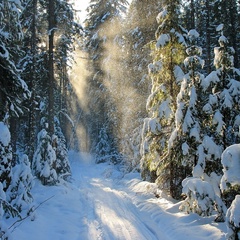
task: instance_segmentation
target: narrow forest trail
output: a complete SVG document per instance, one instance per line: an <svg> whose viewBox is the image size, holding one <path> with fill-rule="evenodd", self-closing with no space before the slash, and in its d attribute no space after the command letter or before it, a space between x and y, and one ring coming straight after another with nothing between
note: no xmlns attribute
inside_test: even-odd
<svg viewBox="0 0 240 240"><path fill-rule="evenodd" d="M85 154L72 154L70 159L72 170L72 181L63 185L49 187L43 186L37 182L33 190L35 196L39 203L49 199L36 209L35 214L35 220L26 219L19 225L15 229L11 229L14 240L113 240L175 240L182 239L186 240L214 239L225 239L223 233L217 225L212 223L212 218L201 218L195 214L189 215L177 212L179 205L167 200L163 198L155 198L152 193L153 185L139 180L138 174L129 174L124 176L115 166L104 164L94 164L90 156Z"/></svg>
<svg viewBox="0 0 240 240"><path fill-rule="evenodd" d="M80 174L74 173L75 178L74 180L79 190L82 194L83 198L82 204L84 208L82 214L83 214L84 224L82 231L81 239L102 239L106 240L121 239L137 240L144 239L150 239L155 240L159 239L167 240L168 238L159 228L159 226L155 223L151 217L140 211L133 203L131 197L125 192L115 187L118 185L117 177L114 182L111 177L113 169L110 165L103 173L102 165L96 165L94 170L92 169L93 165L86 163Z"/></svg>

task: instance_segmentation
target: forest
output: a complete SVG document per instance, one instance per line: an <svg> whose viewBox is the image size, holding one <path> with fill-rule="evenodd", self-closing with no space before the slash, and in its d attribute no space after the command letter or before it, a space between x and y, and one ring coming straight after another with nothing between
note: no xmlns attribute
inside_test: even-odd
<svg viewBox="0 0 240 240"><path fill-rule="evenodd" d="M108 162L122 166L125 172L140 172L142 180L152 182L174 199L183 201L180 210L188 213L193 212L203 216L210 216L217 211L216 222L226 221L229 229L228 239L240 239L239 216L234 215L240 208L240 52L240 2L236 0L134 0L90 0L86 12L86 19L80 19L74 3L68 0L2 0L0 4L0 220L17 216L21 219L21 211L27 211L31 214L31 204L34 200L31 193L33 181L37 178L44 185L53 186L72 177L68 154L69 150L91 153L94 157L96 164ZM0 221L0 239L9 239L5 234L6 230Z"/></svg>

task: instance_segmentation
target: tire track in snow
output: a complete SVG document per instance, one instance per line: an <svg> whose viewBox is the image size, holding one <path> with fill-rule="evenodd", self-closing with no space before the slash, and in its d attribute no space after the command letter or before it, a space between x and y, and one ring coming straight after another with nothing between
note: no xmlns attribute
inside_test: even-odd
<svg viewBox="0 0 240 240"><path fill-rule="evenodd" d="M113 188L113 182L111 179L107 179L103 177L100 170L97 175L95 170L93 174L89 174L90 168L88 171L83 169L79 188L87 192L87 201L84 205L88 212L86 212L85 221L88 225L89 235L89 239L93 239L94 235L98 234L98 240L143 240L147 239L166 240L169 238L159 229L159 226L155 223L151 217L143 213L133 204L130 196L125 192ZM84 172L89 173L84 176ZM95 225L90 223L95 222ZM94 227L96 228L94 232Z"/></svg>

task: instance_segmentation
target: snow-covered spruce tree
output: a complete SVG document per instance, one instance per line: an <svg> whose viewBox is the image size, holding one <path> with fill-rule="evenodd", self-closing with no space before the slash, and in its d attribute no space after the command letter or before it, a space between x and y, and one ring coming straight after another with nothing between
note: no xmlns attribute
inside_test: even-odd
<svg viewBox="0 0 240 240"><path fill-rule="evenodd" d="M183 166L185 166L185 173L187 178L183 180L182 184L183 188L182 192L186 197L180 207L181 211L194 212L202 216L210 216L216 209L216 205L222 219L224 215L223 209L223 205L219 196L215 194L214 188L208 181L203 181L205 165L205 157L203 141L203 128L202 101L204 97L202 93L201 83L204 77L197 69L203 68L204 62L200 57L202 49L195 44L199 35L195 29L188 32L190 44L186 51L188 56L184 61L185 68L188 70L181 81L181 88L177 98L177 109L175 115L175 128L169 140L169 152L173 151L176 156L178 156L178 160L181 161ZM188 177L191 173L192 171L193 177Z"/></svg>
<svg viewBox="0 0 240 240"><path fill-rule="evenodd" d="M12 132L11 144L14 152L16 145L16 140L15 136L17 131L12 131L16 125L16 117L23 113L24 106L22 102L30 97L30 93L27 86L25 82L21 77L21 73L22 69L19 69L19 63L22 57L24 59L24 53L21 48L22 46L23 33L20 19L22 10L23 8L20 1L11 1L3 0L0 5L0 29L1 27L0 36L0 121L7 123L9 128Z"/></svg>
<svg viewBox="0 0 240 240"><path fill-rule="evenodd" d="M201 83L203 76L198 70L203 67L204 61L200 57L202 49L195 44L196 40L199 36L198 32L194 29L189 31L188 36L191 45L186 49L187 56L184 62L185 67L188 71L183 77L181 81L181 86L180 91L177 96L177 108L175 114L175 128L172 133L169 140L168 146L169 152L174 152L174 153L182 163L183 166L186 166L186 175L190 175L193 168L197 163L202 165L202 169L204 169L205 162L204 164L202 157L202 152L199 152L199 146L202 140L201 135ZM201 161L201 163L197 162Z"/></svg>
<svg viewBox="0 0 240 240"><path fill-rule="evenodd" d="M205 126L205 135L208 135L203 141L205 142L204 151L206 152L205 157L208 162L204 171L208 174L214 171L219 174L221 173L221 167L220 160L222 152L227 147L239 141L240 111L239 107L240 93L240 84L239 79L240 75L240 71L233 67L233 55L234 51L232 47L228 47L228 39L222 34L219 39L220 47L216 47L214 50L215 56L214 63L216 70L211 72L204 80L202 83L203 88L208 95L203 110L208 116L209 123ZM219 25L217 29L218 31L222 31L224 25Z"/></svg>
<svg viewBox="0 0 240 240"><path fill-rule="evenodd" d="M164 6L162 12L160 12L157 18L159 26L156 32L156 41L150 44L152 48L153 63L149 65L149 73L152 79L152 87L151 94L147 101L147 109L150 117L145 119L142 136L143 140L141 150L142 157L141 162L141 172L142 178L152 181L156 181L160 188L167 190L171 196L178 198L181 193L181 181L184 177L184 168L181 162L173 152L168 152L168 142L174 128L174 117L177 107L176 100L179 89L179 81L182 77L182 71L179 65L182 64L185 57L185 48L186 46L184 34L187 32L179 25L179 9L180 1L164 1Z"/></svg>
<svg viewBox="0 0 240 240"><path fill-rule="evenodd" d="M96 163L101 163L110 160L111 156L111 148L108 135L107 132L106 126L100 130L98 142L95 151L96 156L95 159Z"/></svg>
<svg viewBox="0 0 240 240"><path fill-rule="evenodd" d="M56 153L56 172L59 178L67 179L67 177L71 175L71 171L69 162L68 157L68 152L66 144L66 140L63 134L61 129L59 120L55 117L55 136L53 140L54 144L54 149Z"/></svg>
<svg viewBox="0 0 240 240"><path fill-rule="evenodd" d="M38 134L37 148L34 154L33 161L33 167L32 165L33 172L41 181L43 185L52 185L56 183L58 179L58 177L56 171L56 153L53 147L52 139L49 134L47 130L48 128L48 124L47 124L45 119L43 118L42 117L41 124L43 128Z"/></svg>
<svg viewBox="0 0 240 240"><path fill-rule="evenodd" d="M11 184L8 189L7 193L8 203L9 201L12 205L14 207L20 212L23 210L29 210L33 199L31 192L33 181L33 177L31 169L29 160L27 155L23 155L18 163L13 167L12 172L12 179Z"/></svg>
<svg viewBox="0 0 240 240"><path fill-rule="evenodd" d="M240 144L233 144L225 149L221 157L221 161L223 168L223 175L221 179L221 182L220 187L222 192L222 196L223 200L228 208L229 208L233 201L236 195L240 195L240 162L239 158L240 154Z"/></svg>

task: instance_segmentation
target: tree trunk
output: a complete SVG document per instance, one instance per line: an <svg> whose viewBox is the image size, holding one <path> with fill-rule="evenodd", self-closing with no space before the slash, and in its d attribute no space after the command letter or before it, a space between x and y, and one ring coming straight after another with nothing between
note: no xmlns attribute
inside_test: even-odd
<svg viewBox="0 0 240 240"><path fill-rule="evenodd" d="M50 137L54 132L54 87L55 83L54 76L54 45L55 17L55 11L54 13L55 7L55 0L49 0L48 11L48 17L49 25L48 29L49 41L49 54L48 73L49 78L48 81L48 101L49 99L48 106L48 119L49 129Z"/></svg>
<svg viewBox="0 0 240 240"><path fill-rule="evenodd" d="M211 49L212 51L211 46L211 38L210 21L210 11L211 13L209 2L208 0L206 2L206 10L207 14L206 19L206 64L207 70L206 68L208 75L211 71Z"/></svg>
<svg viewBox="0 0 240 240"><path fill-rule="evenodd" d="M31 52L32 56L31 75L32 75L30 83L31 95L31 101L29 117L29 144L28 154L30 162L32 162L33 157L35 148L36 140L36 107L35 103L36 87L36 43L37 45L36 36L36 28L37 8L37 0L33 0L33 4L32 9L33 11L32 16L32 20L31 33L32 33L31 40Z"/></svg>

